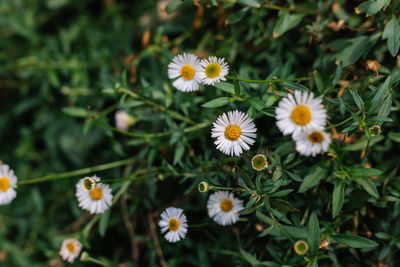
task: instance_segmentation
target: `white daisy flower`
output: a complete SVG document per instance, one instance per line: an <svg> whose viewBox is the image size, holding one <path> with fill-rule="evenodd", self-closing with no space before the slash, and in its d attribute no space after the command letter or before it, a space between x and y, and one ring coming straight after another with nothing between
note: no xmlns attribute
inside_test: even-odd
<svg viewBox="0 0 400 267"><path fill-rule="evenodd" d="M213 124L214 128L212 130L212 137L217 139L214 143L216 144L218 149L222 152L227 155L234 155L239 156L243 150L249 150L251 145L256 141L252 138L256 138L256 130L255 125L252 119L248 117L248 115L242 112L235 110L236 111L231 111L220 116L218 118Z"/></svg>
<svg viewBox="0 0 400 267"><path fill-rule="evenodd" d="M327 151L331 142L331 136L330 134L320 130L316 130L310 129L312 130L303 131L293 135L293 138L296 143L296 150L302 155L306 156L310 156L310 155L314 157L315 155L320 154Z"/></svg>
<svg viewBox="0 0 400 267"><path fill-rule="evenodd" d="M94 189L90 190L87 189L84 184L85 178L80 180L76 185L76 196L79 202L79 206L83 209L88 211L92 214L101 214L111 206L112 202L112 191L109 186L109 185L101 183L97 183L100 181L100 178L93 176L92 178L96 181L96 185L95 185Z"/></svg>
<svg viewBox="0 0 400 267"><path fill-rule="evenodd" d="M191 54L183 53L185 54L175 56L171 62L168 66L168 75L170 79L178 78L173 82L173 86L177 89L184 92L189 92L198 90L199 84L201 81L199 74L200 69L201 69L200 65L200 61L195 55Z"/></svg>
<svg viewBox="0 0 400 267"><path fill-rule="evenodd" d="M224 226L234 224L239 218L238 212L243 209L243 201L234 197L233 193L226 191L217 191L209 196L207 204L208 213L211 218L217 223Z"/></svg>
<svg viewBox="0 0 400 267"><path fill-rule="evenodd" d="M116 128L121 129L119 130L127 131L132 124L134 124L134 118L123 110L120 110L115 113L115 120Z"/></svg>
<svg viewBox="0 0 400 267"><path fill-rule="evenodd" d="M314 98L314 94L311 92L295 91L294 94L290 94L281 100L275 111L277 122L277 126L284 135L294 134L304 130L313 129L320 129L322 130L326 123L326 111L323 106L321 98Z"/></svg>
<svg viewBox="0 0 400 267"><path fill-rule="evenodd" d="M60 251L59 253L62 259L69 262L69 263L73 263L75 259L79 256L80 253L82 248L82 244L76 239L72 238L69 238L64 240L61 246Z"/></svg>
<svg viewBox="0 0 400 267"><path fill-rule="evenodd" d="M227 63L225 62L223 58L218 58L214 56L211 56L207 59L203 59L200 64L201 64L200 77L202 81L203 84L209 85L213 85L221 81L225 81L226 80L225 76L228 75L229 68Z"/></svg>
<svg viewBox="0 0 400 267"><path fill-rule="evenodd" d="M251 161L252 168L258 171L260 171L268 167L268 163L266 157L262 154L258 154L254 156Z"/></svg>
<svg viewBox="0 0 400 267"><path fill-rule="evenodd" d="M188 225L186 217L181 208L170 207L161 213L161 218L159 222L159 226L161 229L162 234L168 230L169 230L165 237L168 242L174 243L184 238L187 232Z"/></svg>
<svg viewBox="0 0 400 267"><path fill-rule="evenodd" d="M8 165L4 164L0 165L0 205L5 205L10 204L15 197L16 197L16 193L15 188L17 188L17 178L14 173L14 171L10 169Z"/></svg>

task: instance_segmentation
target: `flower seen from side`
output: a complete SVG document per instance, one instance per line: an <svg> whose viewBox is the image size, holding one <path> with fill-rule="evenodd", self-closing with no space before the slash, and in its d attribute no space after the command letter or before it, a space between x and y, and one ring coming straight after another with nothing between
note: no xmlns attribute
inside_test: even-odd
<svg viewBox="0 0 400 267"><path fill-rule="evenodd" d="M16 197L16 193L15 189L17 188L17 178L13 170L9 168L9 166L5 164L1 164L0 167L0 205L5 205L10 204L15 197Z"/></svg>
<svg viewBox="0 0 400 267"><path fill-rule="evenodd" d="M64 240L61 246L60 251L59 253L62 259L69 262L69 263L73 263L75 259L79 256L80 253L82 248L82 244L76 239L72 238L69 238Z"/></svg>
<svg viewBox="0 0 400 267"><path fill-rule="evenodd" d="M187 232L188 226L186 216L181 208L170 207L161 213L161 218L159 222L159 226L162 233L168 232L165 234L165 239L169 242L174 243L179 241L184 238Z"/></svg>
<svg viewBox="0 0 400 267"><path fill-rule="evenodd" d="M331 135L321 130L310 129L306 131L300 132L294 135L293 134L293 138L296 143L296 149L301 155L308 156L316 156L317 154L321 154L327 151L331 142Z"/></svg>
<svg viewBox="0 0 400 267"><path fill-rule="evenodd" d="M256 130L255 125L252 119L246 114L242 112L235 110L236 111L231 111L220 116L218 118L213 124L212 135L213 138L217 138L215 143L220 151L227 155L232 155L238 156L242 154L243 150L249 150L251 145L255 142L254 138L256 138Z"/></svg>
<svg viewBox="0 0 400 267"><path fill-rule="evenodd" d="M243 209L243 201L239 199L234 197L233 193L226 191L217 191L209 196L207 204L208 213L211 218L218 224L225 226L234 224L239 218L238 212Z"/></svg>

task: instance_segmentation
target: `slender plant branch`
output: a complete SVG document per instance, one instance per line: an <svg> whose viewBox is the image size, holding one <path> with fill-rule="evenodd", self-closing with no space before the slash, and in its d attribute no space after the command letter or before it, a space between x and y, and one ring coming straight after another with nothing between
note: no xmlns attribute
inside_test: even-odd
<svg viewBox="0 0 400 267"><path fill-rule="evenodd" d="M278 83L282 82L299 81L306 81L312 79L309 77L305 77L286 79L282 79L264 80L256 80L246 79L238 77L228 76L224 76L227 78L232 80L236 80L244 82L255 83Z"/></svg>
<svg viewBox="0 0 400 267"><path fill-rule="evenodd" d="M53 174L37 178L20 181L16 184L18 185L22 185L38 183L54 180L65 178L68 178L74 176L82 175L98 171L101 171L118 167L131 163L135 161L136 161L136 157L132 157L127 159L108 163L103 164L95 166L63 173Z"/></svg>

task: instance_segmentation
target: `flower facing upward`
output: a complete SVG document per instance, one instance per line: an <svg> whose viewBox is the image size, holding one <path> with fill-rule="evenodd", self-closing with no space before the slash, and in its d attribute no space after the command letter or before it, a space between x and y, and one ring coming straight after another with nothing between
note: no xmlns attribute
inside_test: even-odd
<svg viewBox="0 0 400 267"><path fill-rule="evenodd" d="M296 143L296 149L301 155L308 156L315 156L319 154L323 153L327 151L331 142L331 135L323 131L311 129L306 131L300 132L294 135L293 134L293 138Z"/></svg>
<svg viewBox="0 0 400 267"><path fill-rule="evenodd" d="M60 251L59 253L63 260L70 262L68 263L73 263L74 261L79 255L82 248L82 244L77 240L73 238L69 238L64 240L61 246Z"/></svg>
<svg viewBox="0 0 400 267"><path fill-rule="evenodd" d="M239 218L238 212L243 209L243 201L234 197L233 193L229 193L228 191L217 191L209 196L207 204L208 213L211 218L217 223L224 226L234 224Z"/></svg>
<svg viewBox="0 0 400 267"><path fill-rule="evenodd" d="M218 58L214 56L211 56L207 59L203 59L200 64L201 64L200 77L203 83L207 85L213 85L221 81L225 81L226 80L225 76L228 74L229 68L227 64L224 60L223 58Z"/></svg>
<svg viewBox="0 0 400 267"><path fill-rule="evenodd" d="M214 127L212 130L212 137L217 139L214 143L217 145L217 149L228 155L234 155L238 156L245 150L249 150L251 145L255 142L253 138L257 137L256 136L256 130L255 125L252 119L248 117L248 115L242 112L235 110L221 115L213 125Z"/></svg>
<svg viewBox="0 0 400 267"><path fill-rule="evenodd" d="M314 98L314 94L310 92L295 91L294 94L290 94L279 102L279 104L275 111L277 122L277 126L284 135L295 134L301 131L310 129L310 128L322 130L326 123L326 111L323 107L321 98Z"/></svg>
<svg viewBox="0 0 400 267"><path fill-rule="evenodd" d="M96 185L92 190L88 190L84 184L84 179L79 181L76 186L76 196L79 202L79 206L83 209L88 211L92 214L98 214L102 213L110 207L112 203L112 192L110 188L107 184L99 183L100 178L93 176L92 178L96 181Z"/></svg>
<svg viewBox="0 0 400 267"><path fill-rule="evenodd" d="M173 82L173 86L177 89L181 91L186 92L194 91L198 90L199 84L201 80L199 75L200 67L200 61L195 55L191 54L183 53L185 54L175 56L171 62L168 66L168 75L170 79L178 78Z"/></svg>
<svg viewBox="0 0 400 267"><path fill-rule="evenodd" d="M177 242L185 237L187 230L188 226L186 217L182 209L170 207L161 213L161 218L159 222L159 226L162 233L169 231L165 236L167 241L173 243Z"/></svg>
<svg viewBox="0 0 400 267"><path fill-rule="evenodd" d="M266 157L262 154L257 154L259 155L256 155L252 158L251 163L254 170L260 171L268 167L268 165Z"/></svg>
<svg viewBox="0 0 400 267"><path fill-rule="evenodd" d="M15 197L16 197L16 193L15 188L17 188L17 178L14 173L14 171L10 169L8 165L4 164L0 165L0 205L5 205L10 204Z"/></svg>

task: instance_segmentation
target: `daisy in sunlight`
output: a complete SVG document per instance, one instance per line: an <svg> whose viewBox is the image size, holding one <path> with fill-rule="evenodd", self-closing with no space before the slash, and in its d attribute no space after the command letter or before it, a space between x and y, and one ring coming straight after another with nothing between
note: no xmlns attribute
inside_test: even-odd
<svg viewBox="0 0 400 267"><path fill-rule="evenodd" d="M188 226L186 217L181 208L170 207L161 213L161 218L159 222L159 226L161 229L162 234L166 232L165 239L169 242L173 243L177 242L185 237L187 230Z"/></svg>
<svg viewBox="0 0 400 267"><path fill-rule="evenodd" d="M201 64L200 77L201 79L203 84L209 85L213 85L221 81L225 81L226 80L225 76L228 75L229 69L228 65L224 60L223 58L218 58L214 56L211 56L207 59L203 59L200 64Z"/></svg>
<svg viewBox="0 0 400 267"><path fill-rule="evenodd" d="M79 256L80 253L82 248L82 244L76 239L72 238L69 238L64 240L61 246L60 251L59 253L62 259L69 262L69 263L73 263L75 259Z"/></svg>
<svg viewBox="0 0 400 267"><path fill-rule="evenodd" d="M92 178L96 183L93 189L90 189L94 186L87 184L90 182L87 177L79 181L76 185L76 196L79 202L79 206L83 209L88 211L92 214L101 214L111 206L112 202L112 191L108 184L99 183L100 178L94 176L90 178Z"/></svg>
<svg viewBox="0 0 400 267"><path fill-rule="evenodd" d="M177 89L183 92L189 92L198 90L199 84L201 81L199 74L200 68L201 70L200 64L200 60L196 56L192 54L184 53L185 54L175 56L171 62L168 66L168 75L170 79L177 79L173 82L173 86Z"/></svg>
<svg viewBox="0 0 400 267"><path fill-rule="evenodd" d="M234 197L233 193L226 191L217 191L209 196L207 204L208 213L211 218L217 223L224 226L234 224L239 218L238 212L243 209L243 201Z"/></svg>
<svg viewBox="0 0 400 267"><path fill-rule="evenodd" d="M296 143L296 149L301 155L308 156L316 156L317 154L321 154L327 151L331 142L331 136L330 134L320 130L315 130L311 129L306 131L300 132L294 135L293 134L293 138Z"/></svg>
<svg viewBox="0 0 400 267"><path fill-rule="evenodd" d="M277 126L284 135L295 134L299 132L313 128L322 130L326 123L327 114L322 104L322 98L314 98L314 94L312 92L298 91L294 91L294 94L290 94L279 102L279 104L275 111L277 122Z"/></svg>
<svg viewBox="0 0 400 267"><path fill-rule="evenodd" d="M16 193L15 188L17 188L17 178L14 173L14 171L10 169L8 165L4 164L0 164L0 205L5 205L10 204L15 197L16 197Z"/></svg>

